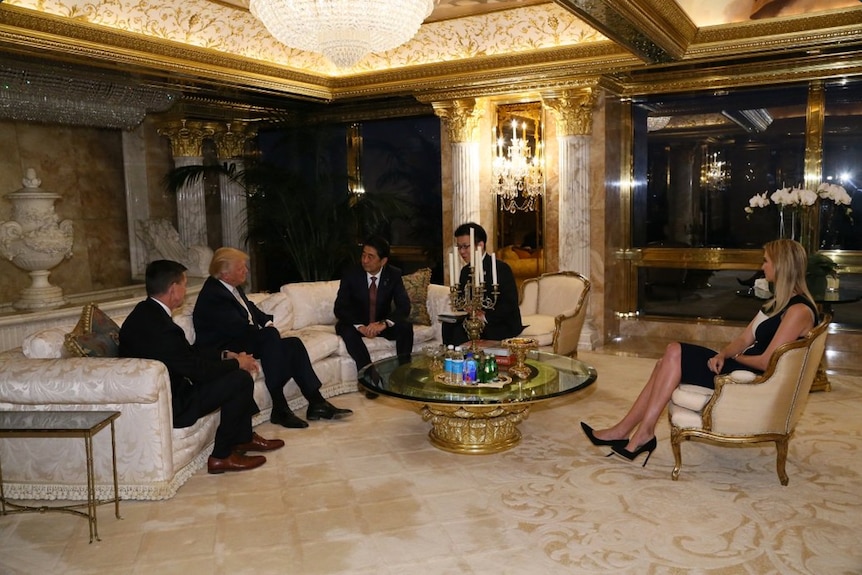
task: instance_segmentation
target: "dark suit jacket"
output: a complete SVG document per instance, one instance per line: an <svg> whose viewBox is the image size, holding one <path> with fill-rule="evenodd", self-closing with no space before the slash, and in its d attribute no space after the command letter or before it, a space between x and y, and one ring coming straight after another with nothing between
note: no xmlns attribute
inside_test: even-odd
<svg viewBox="0 0 862 575"><path fill-rule="evenodd" d="M513 273L509 265L497 259L498 280L500 292L494 309L485 310L486 325L481 335L482 339L497 340L518 336L523 330L520 311L518 303L518 292ZM483 260L484 277L489 297L492 281L491 256L485 253ZM461 293L468 280L469 266L464 266L461 271L460 278Z"/></svg>
<svg viewBox="0 0 862 575"><path fill-rule="evenodd" d="M119 352L121 356L158 360L165 364L169 373L171 384L174 427L188 427L197 420L199 414L193 405L194 397L190 384L204 386L223 375L240 369L238 360L221 360L218 351L189 345L183 331L156 301L149 298L138 304L123 323L120 332Z"/></svg>
<svg viewBox="0 0 862 575"><path fill-rule="evenodd" d="M257 331L274 317L263 312L249 301L241 287L237 289L246 304L256 325L248 324L248 313L228 289L217 278L209 277L204 283L196 301L193 316L197 344L222 350L238 351L249 351L249 342L253 341Z"/></svg>
<svg viewBox="0 0 862 575"><path fill-rule="evenodd" d="M334 314L339 321L353 325L365 325L369 323L369 292L366 272L359 265L345 272L341 280L334 306ZM411 304L409 297L404 286L400 269L386 264L382 269L378 280L377 301L374 321L390 320L394 323L405 322L409 316Z"/></svg>

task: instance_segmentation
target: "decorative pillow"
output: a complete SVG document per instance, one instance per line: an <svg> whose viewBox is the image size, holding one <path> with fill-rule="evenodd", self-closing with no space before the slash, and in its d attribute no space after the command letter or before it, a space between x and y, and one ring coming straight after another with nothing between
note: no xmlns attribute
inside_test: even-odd
<svg viewBox="0 0 862 575"><path fill-rule="evenodd" d="M405 275L402 277L404 285L410 299L411 304L411 308L408 320L415 325L431 325L431 320L427 308L427 297L431 274L430 268L423 268L411 274Z"/></svg>
<svg viewBox="0 0 862 575"><path fill-rule="evenodd" d="M290 299L293 312L293 323L291 329L297 330L314 325L335 325L336 321L333 308L340 282L339 280L326 281L302 282L285 284L280 288L281 293L286 294Z"/></svg>
<svg viewBox="0 0 862 575"><path fill-rule="evenodd" d="M48 328L27 336L22 343L22 351L25 357L32 359L49 359L67 357L70 355L65 349L64 344L66 334L69 328L68 327L62 328Z"/></svg>
<svg viewBox="0 0 862 575"><path fill-rule="evenodd" d="M79 322L71 332L65 335L65 347L75 355L83 357L118 357L119 333L119 326L93 302L84 306Z"/></svg>
<svg viewBox="0 0 862 575"><path fill-rule="evenodd" d="M274 325L282 334L292 329L293 325L294 313L291 298L280 292L270 294L249 294L249 299L262 311L273 316L273 321Z"/></svg>

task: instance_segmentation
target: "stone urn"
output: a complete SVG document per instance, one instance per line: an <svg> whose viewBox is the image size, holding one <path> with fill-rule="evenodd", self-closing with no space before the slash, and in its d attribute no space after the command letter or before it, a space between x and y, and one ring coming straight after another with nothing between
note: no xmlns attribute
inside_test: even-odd
<svg viewBox="0 0 862 575"><path fill-rule="evenodd" d="M22 290L19 300L13 303L13 307L20 310L34 310L53 309L65 303L61 288L51 285L48 280L50 270L56 266L65 258L72 257L73 225L70 220L60 221L54 210L54 202L62 197L58 194L42 190L34 169L28 168L22 182L24 187L5 196L13 205L13 219L0 223L0 254L21 269L29 273L32 285Z"/></svg>

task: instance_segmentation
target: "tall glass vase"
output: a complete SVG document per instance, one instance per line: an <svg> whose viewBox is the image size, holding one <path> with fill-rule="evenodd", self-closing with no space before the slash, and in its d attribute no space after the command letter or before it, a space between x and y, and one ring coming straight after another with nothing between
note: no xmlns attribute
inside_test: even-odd
<svg viewBox="0 0 862 575"><path fill-rule="evenodd" d="M803 246L808 254L816 252L817 248L815 234L815 219L819 214L819 205L815 204L816 205L803 207L799 209L799 229L798 240Z"/></svg>
<svg viewBox="0 0 862 575"><path fill-rule="evenodd" d="M779 213L779 231L778 235L779 239L786 239L797 240L799 236L799 221L797 209L793 207L785 207L781 206Z"/></svg>

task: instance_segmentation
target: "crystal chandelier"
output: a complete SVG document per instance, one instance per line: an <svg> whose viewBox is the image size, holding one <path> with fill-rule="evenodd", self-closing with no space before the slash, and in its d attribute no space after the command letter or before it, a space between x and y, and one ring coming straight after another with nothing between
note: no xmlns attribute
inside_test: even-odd
<svg viewBox="0 0 862 575"><path fill-rule="evenodd" d="M511 213L518 211L534 211L537 207L537 199L541 197L544 191L543 162L543 144L540 139L538 124L536 132L536 154L533 156L526 136L527 122L522 122L522 138L517 137L518 121L512 120L512 140L505 153L505 138L501 137L497 140L495 131L495 155L492 167L492 193L498 197L502 209Z"/></svg>
<svg viewBox="0 0 862 575"><path fill-rule="evenodd" d="M415 35L423 21L432 11L436 0L250 0L249 7L252 14L259 19L274 37L281 42L296 49L321 53L341 69L353 66L369 53L385 52L405 43Z"/></svg>

